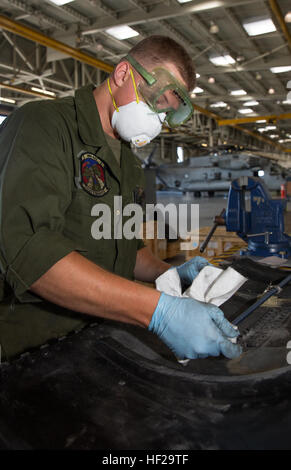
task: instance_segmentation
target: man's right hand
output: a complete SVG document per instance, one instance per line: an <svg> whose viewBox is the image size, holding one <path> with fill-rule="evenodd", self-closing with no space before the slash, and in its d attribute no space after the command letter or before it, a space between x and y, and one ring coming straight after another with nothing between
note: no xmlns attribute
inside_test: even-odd
<svg viewBox="0 0 291 470"><path fill-rule="evenodd" d="M231 342L228 338L235 338L240 334L228 321L224 316L223 312L217 307L213 305L200 302L190 298L175 297L162 293L149 325L148 329L158 335L165 344L173 351L177 358L182 359L194 359L203 357L223 355L230 359L238 357L242 352L242 348L238 345Z"/></svg>

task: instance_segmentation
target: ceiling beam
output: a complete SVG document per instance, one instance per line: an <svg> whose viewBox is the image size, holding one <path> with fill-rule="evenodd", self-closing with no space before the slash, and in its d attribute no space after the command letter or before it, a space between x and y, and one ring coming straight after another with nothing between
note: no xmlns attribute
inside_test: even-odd
<svg viewBox="0 0 291 470"><path fill-rule="evenodd" d="M269 0L269 4L272 11L281 28L281 29L289 47L290 53L291 51L291 36L288 29L286 24L282 13L278 4L277 0Z"/></svg>
<svg viewBox="0 0 291 470"><path fill-rule="evenodd" d="M46 95L45 94L23 88L0 82L0 89L3 88L11 90L11 91L23 94L27 94L33 96L34 96L45 99L54 99L52 96Z"/></svg>
<svg viewBox="0 0 291 470"><path fill-rule="evenodd" d="M45 22L51 26L61 30L66 31L67 28L66 25L56 19L49 16L42 12L39 8L37 9L26 3L25 1L21 0L6 0L9 4L15 8L19 9L24 12L27 17L35 17L39 19L41 21Z"/></svg>
<svg viewBox="0 0 291 470"><path fill-rule="evenodd" d="M89 25L91 24L91 19L83 15L68 5L64 5L60 6L55 5L55 7L59 8L66 13L79 21L84 24Z"/></svg>
<svg viewBox="0 0 291 470"><path fill-rule="evenodd" d="M267 93L266 95L254 93L248 93L247 95L239 96L234 96L229 94L229 91L227 91L223 94L211 94L205 93L197 94L193 101L205 102L203 101L209 100L217 102L222 101L240 106L246 102L252 100L256 100L264 103L270 101L273 103L278 100L286 100L287 93L285 89L284 92L280 93L270 94ZM262 103L259 104L262 105Z"/></svg>
<svg viewBox="0 0 291 470"><path fill-rule="evenodd" d="M279 120L286 120L291 119L291 113L284 113L286 114L274 115L269 115L252 117L248 117L236 119L225 119L219 120L217 121L219 126L234 124L239 124L255 122L259 120L266 120L267 122L271 121L275 122Z"/></svg>
<svg viewBox="0 0 291 470"><path fill-rule="evenodd" d="M112 16L110 17L116 18L117 16L117 12L107 6L100 0L87 0L93 7L97 7L98 9L102 11L107 15Z"/></svg>
<svg viewBox="0 0 291 470"><path fill-rule="evenodd" d="M169 5L165 8L164 2L157 5L153 5L148 11L144 11L141 16L139 7L128 12L122 12L115 18L110 18L104 17L99 19L88 29L83 30L82 34L93 34L115 26L126 25L130 26L141 23L167 19L201 12L212 9L213 10L223 7L234 7L254 3L254 0L219 0L221 1L210 0L210 1L188 2L182 5L175 4Z"/></svg>
<svg viewBox="0 0 291 470"><path fill-rule="evenodd" d="M287 153L291 152L291 149L288 149L266 137L263 136L246 128L242 127L237 124L233 123L234 124L228 124L229 126L249 135L255 139L263 142L275 148L279 151L282 152ZM199 106L195 104L193 105L194 109L216 120L217 121L222 121L222 119L219 115Z"/></svg>
<svg viewBox="0 0 291 470"><path fill-rule="evenodd" d="M208 27L199 19L195 15L191 15L191 24L194 24L196 30L203 36L207 39L207 40L219 54L224 54L227 49L231 56L236 57L230 47L226 47L218 33L216 34L214 40L213 34L211 34ZM244 82L248 84L248 87L250 82L258 95L266 94L267 90L254 80L250 73L246 71L238 76L237 74L228 74L228 89L233 85L233 89L239 89L245 87L240 83ZM238 27L234 15L230 13L230 9L224 7L223 13ZM244 34L244 38L248 33L242 33L243 28L240 25L239 34ZM233 68L235 72L236 63L235 64L229 68ZM251 44L253 49L254 47L253 42ZM227 93L227 89L225 87L225 93ZM225 77L224 79L224 88L225 86ZM268 110L264 110L264 112L268 112ZM231 78L232 83L229 82Z"/></svg>
<svg viewBox="0 0 291 470"><path fill-rule="evenodd" d="M7 41L11 45L13 49L27 66L31 71L34 71L34 67L29 60L21 50L20 48L12 38L10 38L9 34L4 31L2 33L4 37Z"/></svg>
<svg viewBox="0 0 291 470"><path fill-rule="evenodd" d="M39 77L41 77L43 80L58 86L66 88L70 90L72 86L60 80L49 78L53 73L52 69L46 70L40 75L39 74L34 76L33 74L25 70L19 69L16 70L13 66L0 62L0 71L2 67L5 71L5 73L0 73L4 78L6 84L17 84L18 78L20 76L22 77L19 83L27 82L29 80L38 80ZM7 70L11 72L11 74L7 75Z"/></svg>
<svg viewBox="0 0 291 470"><path fill-rule="evenodd" d="M211 74L220 74L242 72L246 71L251 72L256 72L261 71L268 70L272 67L281 66L290 66L290 56L281 56L269 61L246 64L246 66L242 65L237 65L234 67L221 67L209 65L205 66L198 67L198 70L201 75L204 74L208 75Z"/></svg>
<svg viewBox="0 0 291 470"><path fill-rule="evenodd" d="M250 49L256 53L256 56L249 59L245 59L241 65L245 66L253 62L257 62L261 59L264 63L265 58L284 48L285 48L285 43L281 44L278 46L266 52L262 52L254 37L253 40L247 33L240 21L232 10L227 8L223 10L234 27L243 40L243 44L246 43ZM263 94L267 92L267 91L262 81L255 80L251 73L246 71L242 76L243 80L245 77L248 81L248 83L252 82L253 86L258 90L258 94ZM282 87L280 80L275 76L278 86Z"/></svg>
<svg viewBox="0 0 291 470"><path fill-rule="evenodd" d="M46 47L49 47L64 53L82 62L105 71L106 72L111 73L114 67L94 57L68 45L64 43L43 34L36 30L26 26L21 23L12 20L4 15L0 15L0 27L4 29L26 38L30 40L38 43Z"/></svg>

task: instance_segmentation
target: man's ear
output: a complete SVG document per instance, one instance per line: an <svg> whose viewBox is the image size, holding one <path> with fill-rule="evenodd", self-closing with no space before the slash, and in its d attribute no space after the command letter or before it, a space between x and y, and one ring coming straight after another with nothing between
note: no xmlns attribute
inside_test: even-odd
<svg viewBox="0 0 291 470"><path fill-rule="evenodd" d="M114 72L113 73L113 79L114 83L117 87L121 87L125 84L128 79L130 75L130 66L128 62L127 61L123 61L116 65Z"/></svg>

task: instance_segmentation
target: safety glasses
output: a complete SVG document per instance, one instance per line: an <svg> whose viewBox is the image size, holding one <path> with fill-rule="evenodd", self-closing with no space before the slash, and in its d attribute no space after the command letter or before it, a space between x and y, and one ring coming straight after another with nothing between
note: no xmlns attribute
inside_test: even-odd
<svg viewBox="0 0 291 470"><path fill-rule="evenodd" d="M138 91L150 108L156 113L166 113L166 118L165 120L170 127L177 127L189 120L193 113L193 107L187 89L167 70L162 67L156 67L153 71L149 72L130 55L127 55L125 58L132 66L143 78L144 80L139 82L137 86Z"/></svg>

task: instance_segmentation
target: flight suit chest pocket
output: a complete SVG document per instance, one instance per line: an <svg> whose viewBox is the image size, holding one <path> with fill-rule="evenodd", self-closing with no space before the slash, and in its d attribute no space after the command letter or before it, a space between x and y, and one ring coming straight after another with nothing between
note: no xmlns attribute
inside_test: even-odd
<svg viewBox="0 0 291 470"><path fill-rule="evenodd" d="M108 226L112 226L112 218L114 203L114 197L119 194L120 189L118 181L111 175L110 171L104 162L93 154L87 153L83 153L80 158L80 173L75 180L74 191L72 197L71 203L66 212L66 233L70 238L86 240L86 242L93 250L93 246L96 241L93 235L92 230L94 222L99 215L105 214L103 218L107 234L108 230Z"/></svg>
<svg viewBox="0 0 291 470"><path fill-rule="evenodd" d="M111 235L112 229L111 213L103 209L109 208L113 205L111 191L109 191L102 197L94 197L87 193L82 189L76 189L72 202L66 213L66 221L64 231L64 235L87 249L87 258L106 269L112 270L114 261L115 251L115 242ZM103 213L103 224L96 231L96 221ZM109 234L108 238L105 234Z"/></svg>
<svg viewBox="0 0 291 470"><path fill-rule="evenodd" d="M105 161L102 160L98 155L91 152L82 150L78 155L78 166L77 175L75 178L75 189L69 211L91 217L92 209L96 204L105 204L110 207L113 206L114 195L119 194L119 184L112 175L110 170Z"/></svg>

